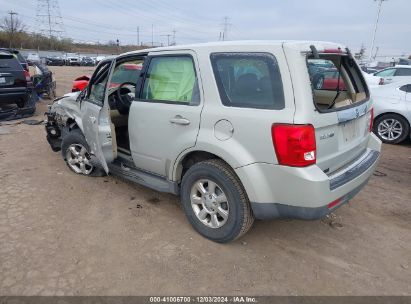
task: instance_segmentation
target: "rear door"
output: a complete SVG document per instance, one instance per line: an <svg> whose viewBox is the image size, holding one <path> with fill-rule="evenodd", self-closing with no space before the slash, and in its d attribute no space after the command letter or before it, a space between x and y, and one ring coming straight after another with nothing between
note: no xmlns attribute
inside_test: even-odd
<svg viewBox="0 0 411 304"><path fill-rule="evenodd" d="M136 167L149 172L165 177L169 168L174 165L174 161L181 152L195 145L199 129L202 106L200 90L200 84L198 80L198 67L195 52L187 51L172 52L150 53L145 63L140 93L132 103L129 116L129 127L130 149Z"/></svg>
<svg viewBox="0 0 411 304"><path fill-rule="evenodd" d="M81 111L83 128L83 132L92 154L97 157L105 171L108 173L108 168L107 163L112 162L115 157L115 151L113 151L111 123L109 113L107 98L107 87L112 61L106 61L97 67L89 83L86 96L82 101L81 106Z"/></svg>
<svg viewBox="0 0 411 304"><path fill-rule="evenodd" d="M330 65L338 71L335 85L326 89L320 89L316 88L312 84L312 94L314 101L314 108L310 111L307 107L307 111L311 112L311 119L316 131L317 155L317 165L326 172L332 172L348 164L359 157L364 153L368 143L369 135L370 113L369 93L366 83L358 66L353 59L349 57L347 53L339 53L333 54L327 53L325 54L320 54L318 59L308 55L308 62L314 65L318 63ZM310 75L311 81L319 76L317 75Z"/></svg>

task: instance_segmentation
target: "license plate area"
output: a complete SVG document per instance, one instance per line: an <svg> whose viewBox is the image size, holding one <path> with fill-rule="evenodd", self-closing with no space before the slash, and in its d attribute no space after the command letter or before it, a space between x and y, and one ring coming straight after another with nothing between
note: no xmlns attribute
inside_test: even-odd
<svg viewBox="0 0 411 304"><path fill-rule="evenodd" d="M340 127L342 131L342 142L346 144L351 142L357 138L359 137L359 132L358 119L353 119L355 120L348 121L341 124Z"/></svg>
<svg viewBox="0 0 411 304"><path fill-rule="evenodd" d="M0 76L0 86L13 85L14 83L14 79L13 77L5 76L7 77L2 76L1 78Z"/></svg>

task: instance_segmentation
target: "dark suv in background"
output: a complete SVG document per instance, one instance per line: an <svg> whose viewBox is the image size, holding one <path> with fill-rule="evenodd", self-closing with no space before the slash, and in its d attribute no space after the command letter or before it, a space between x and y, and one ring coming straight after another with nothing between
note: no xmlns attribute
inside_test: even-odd
<svg viewBox="0 0 411 304"><path fill-rule="evenodd" d="M11 104L15 103L18 107L22 108L26 106L30 98L32 90L32 84L29 72L25 70L15 54L9 51L4 50L0 50L0 106L4 104Z"/></svg>
<svg viewBox="0 0 411 304"><path fill-rule="evenodd" d="M23 56L18 50L9 48L0 48L0 52L8 52L14 55L19 62L23 68L24 70L29 71L29 66L26 59Z"/></svg>

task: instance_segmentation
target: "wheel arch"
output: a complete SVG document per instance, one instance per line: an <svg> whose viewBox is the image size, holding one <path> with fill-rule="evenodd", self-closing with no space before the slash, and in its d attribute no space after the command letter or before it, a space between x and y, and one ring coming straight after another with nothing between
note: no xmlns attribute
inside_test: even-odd
<svg viewBox="0 0 411 304"><path fill-rule="evenodd" d="M234 171L235 166L231 161L231 163L219 153L211 152L201 149L194 149L192 150L188 150L180 154L174 165L171 177L173 181L181 182L182 178L187 170L193 165L199 162L207 160L215 159L219 159L223 161L229 165Z"/></svg>

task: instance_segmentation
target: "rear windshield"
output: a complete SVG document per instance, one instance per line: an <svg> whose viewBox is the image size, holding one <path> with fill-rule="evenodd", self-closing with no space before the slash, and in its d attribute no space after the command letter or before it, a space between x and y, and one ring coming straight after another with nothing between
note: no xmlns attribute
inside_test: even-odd
<svg viewBox="0 0 411 304"><path fill-rule="evenodd" d="M16 58L12 54L8 55L4 54L0 54L0 71L7 70L22 70L22 68L20 64Z"/></svg>
<svg viewBox="0 0 411 304"><path fill-rule="evenodd" d="M211 61L221 100L224 106L266 109L284 109L284 97L281 77L277 61L272 54L264 53L215 53L211 55Z"/></svg>
<svg viewBox="0 0 411 304"><path fill-rule="evenodd" d="M354 60L346 56L330 54L319 55L319 58L308 57L307 64L309 74L313 91L314 102L318 110L323 111L331 111L350 106L357 103L367 100L369 97L368 89L360 70Z"/></svg>

